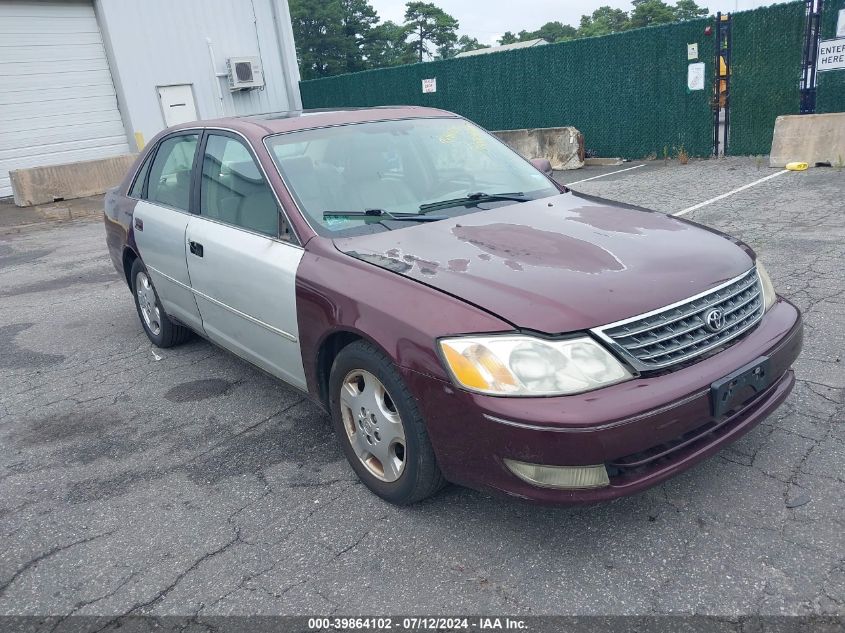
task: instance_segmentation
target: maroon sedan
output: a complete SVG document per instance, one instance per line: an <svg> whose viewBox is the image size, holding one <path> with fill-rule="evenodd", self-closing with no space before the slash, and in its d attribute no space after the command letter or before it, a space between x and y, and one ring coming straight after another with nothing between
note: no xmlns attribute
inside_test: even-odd
<svg viewBox="0 0 845 633"><path fill-rule="evenodd" d="M168 348L197 333L306 393L329 412L350 465L370 490L393 503L408 504L432 495L448 481L540 502L567 503L605 500L640 491L686 469L748 431L781 404L795 384L791 367L802 346L802 322L797 308L776 295L766 271L748 246L715 231L658 213L569 192L483 130L455 114L426 108L399 107L306 114L298 117L207 121L167 129L151 142L121 186L106 196L107 243L115 266L132 290L143 329L154 345Z"/></svg>

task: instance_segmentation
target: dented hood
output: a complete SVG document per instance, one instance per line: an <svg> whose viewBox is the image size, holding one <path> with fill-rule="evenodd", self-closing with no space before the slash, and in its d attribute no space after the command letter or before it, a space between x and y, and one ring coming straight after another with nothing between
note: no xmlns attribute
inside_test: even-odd
<svg viewBox="0 0 845 633"><path fill-rule="evenodd" d="M420 224L396 230L334 240L339 251L441 290L487 310L520 328L552 333L582 330L638 315L701 293L750 269L753 253L728 237L683 220L598 199L568 193L553 197L499 207L432 223Z"/></svg>

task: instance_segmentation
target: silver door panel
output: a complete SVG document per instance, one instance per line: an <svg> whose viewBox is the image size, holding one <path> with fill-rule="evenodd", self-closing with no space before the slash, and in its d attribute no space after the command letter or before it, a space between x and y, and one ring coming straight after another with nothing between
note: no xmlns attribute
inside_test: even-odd
<svg viewBox="0 0 845 633"><path fill-rule="evenodd" d="M186 259L186 242L185 235L190 215L179 211L145 201L137 201L133 216L135 241L141 258L150 274L165 312L198 331L202 332L202 322L197 304L190 289L190 281ZM141 221L143 229L139 229L136 221Z"/></svg>
<svg viewBox="0 0 845 633"><path fill-rule="evenodd" d="M186 238L203 246L203 257L187 254L192 288L202 316L204 330L209 338L272 374L301 389L307 389L300 349L295 290L296 274L303 252L301 248L260 235L194 215L190 220Z"/></svg>

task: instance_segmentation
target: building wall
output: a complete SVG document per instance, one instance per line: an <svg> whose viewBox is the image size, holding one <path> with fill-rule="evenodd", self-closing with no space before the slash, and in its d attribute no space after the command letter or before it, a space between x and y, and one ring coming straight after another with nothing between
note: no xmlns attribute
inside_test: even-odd
<svg viewBox="0 0 845 633"><path fill-rule="evenodd" d="M199 119L227 116L260 114L301 109L298 87L299 78L286 0L147 0L131 2L124 0L95 0L96 12L106 45L124 124L131 145L138 131L146 142L166 126L156 87L191 83ZM230 93L225 76L214 76L226 72L226 58L236 56L257 56L261 58L265 84L265 89ZM214 53L213 66L209 50L209 39Z"/></svg>

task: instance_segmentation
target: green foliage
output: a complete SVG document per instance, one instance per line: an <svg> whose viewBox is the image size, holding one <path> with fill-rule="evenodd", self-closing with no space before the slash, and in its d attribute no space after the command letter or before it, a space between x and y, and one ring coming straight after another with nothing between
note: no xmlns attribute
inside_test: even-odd
<svg viewBox="0 0 845 633"><path fill-rule="evenodd" d="M607 6L601 6L590 15L583 15L576 33L576 37L589 37L600 36L623 31L635 28L695 19L708 16L708 8L698 6L695 0L677 0L676 6L671 6L661 0L632 0L633 9L630 14L624 10Z"/></svg>
<svg viewBox="0 0 845 633"><path fill-rule="evenodd" d="M466 34L458 38L458 21L431 2L411 1L406 4L405 23L401 25L390 22L379 23L378 15L368 0L289 0L293 30L302 79L308 79L433 59L447 59L461 52L487 47ZM633 0L634 8L630 16L626 11L606 6L600 7L588 16L582 16L579 29L556 20L548 22L536 30L506 31L498 42L502 44L538 39L552 43L619 32L638 26L697 18L708 13L692 0L678 0L674 8L660 0Z"/></svg>
<svg viewBox="0 0 845 633"><path fill-rule="evenodd" d="M675 6L671 6L660 0L633 0L634 9L630 14L624 10L602 5L591 14L582 16L578 28L556 21L548 22L535 31L522 30L517 34L507 30L498 41L502 45L541 38L551 43L559 42L584 37L600 36L646 26L682 21L706 17L710 11L706 8L701 7L693 0L677 0Z"/></svg>
<svg viewBox="0 0 845 633"><path fill-rule="evenodd" d="M377 26L378 16L367 0L290 0L290 11L302 78L312 78L362 70L371 66L368 59L372 53L380 32Z"/></svg>
<svg viewBox="0 0 845 633"><path fill-rule="evenodd" d="M340 26L343 38L343 52L345 56L346 73L366 69L366 63L363 57L363 51L367 44L367 39L372 36L373 27L378 23L378 15L367 0L337 0L340 7Z"/></svg>
<svg viewBox="0 0 845 633"><path fill-rule="evenodd" d="M579 28L577 32L580 37L590 37L606 35L626 30L629 26L629 17L628 13L620 9L613 8L609 6L601 6L590 15L582 15Z"/></svg>
<svg viewBox="0 0 845 633"><path fill-rule="evenodd" d="M677 20L676 16L675 9L671 7L661 0L631 0L634 7L629 20L629 28L638 28L655 25L671 23Z"/></svg>
<svg viewBox="0 0 845 633"><path fill-rule="evenodd" d="M674 11L676 20L680 21L684 21L703 17L707 17L710 10L704 7L699 7L694 0L677 0Z"/></svg>
<svg viewBox="0 0 845 633"><path fill-rule="evenodd" d="M410 38L409 44L416 54L419 62L434 56L432 45L440 49L450 51L457 41L457 31L459 24L457 20L432 3L414 1L406 3L405 22Z"/></svg>
<svg viewBox="0 0 845 633"><path fill-rule="evenodd" d="M518 41L525 41L537 39L543 39L550 43L565 41L573 39L577 36L577 29L569 25L566 25L558 21L549 21L535 31L526 31L524 30L519 32Z"/></svg>
<svg viewBox="0 0 845 633"><path fill-rule="evenodd" d="M366 59L366 63L369 68L378 68L413 63L415 59L413 52L409 47L406 41L408 34L407 28L403 25L399 25L391 21L385 21L374 28L366 39L363 52Z"/></svg>

